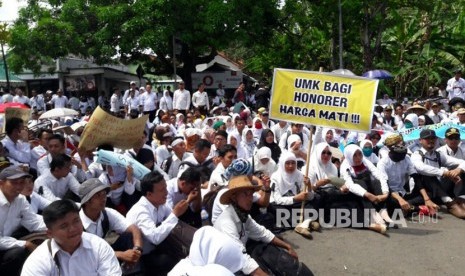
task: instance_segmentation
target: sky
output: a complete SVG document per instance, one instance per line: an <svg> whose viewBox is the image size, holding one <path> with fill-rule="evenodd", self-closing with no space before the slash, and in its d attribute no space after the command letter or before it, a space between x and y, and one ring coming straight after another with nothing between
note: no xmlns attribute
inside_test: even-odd
<svg viewBox="0 0 465 276"><path fill-rule="evenodd" d="M25 0L1 0L2 4L0 8L0 21L4 22L6 21L10 23L18 17L18 12L19 8L27 5L27 1Z"/></svg>

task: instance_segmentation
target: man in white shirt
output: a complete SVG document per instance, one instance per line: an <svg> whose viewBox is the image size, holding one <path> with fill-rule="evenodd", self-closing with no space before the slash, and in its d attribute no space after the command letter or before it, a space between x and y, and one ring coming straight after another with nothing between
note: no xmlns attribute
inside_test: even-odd
<svg viewBox="0 0 465 276"><path fill-rule="evenodd" d="M174 92L173 97L173 109L177 110L185 115L187 114L187 112L190 108L191 102L191 98L190 91L186 90L185 87L185 83L180 81L179 85L179 89Z"/></svg>
<svg viewBox="0 0 465 276"><path fill-rule="evenodd" d="M218 85L218 89L216 91L216 95L221 99L223 99L225 95L225 89L224 91L222 83L219 83Z"/></svg>
<svg viewBox="0 0 465 276"><path fill-rule="evenodd" d="M458 159L465 160L465 151L464 147L465 145L461 142L460 135L461 137L460 130L457 128L452 127L448 129L447 129L445 133L445 138L444 140L446 144L442 146L437 149L438 152L442 152L447 155L450 156L454 157Z"/></svg>
<svg viewBox="0 0 465 276"><path fill-rule="evenodd" d="M176 178L178 174L179 168L181 162L187 159L191 154L186 152L186 145L183 137L179 136L174 137L171 143L172 152L172 156L163 161L161 165L161 169L167 173L170 179Z"/></svg>
<svg viewBox="0 0 465 276"><path fill-rule="evenodd" d="M110 99L110 112L111 112L116 116L118 116L120 112L120 103L121 105L120 98L120 94L121 94L118 88L114 88L113 93Z"/></svg>
<svg viewBox="0 0 465 276"><path fill-rule="evenodd" d="M26 104L30 105L30 103L29 98L23 95L23 92L20 88L16 89L16 96L13 97L13 102L16 103Z"/></svg>
<svg viewBox="0 0 465 276"><path fill-rule="evenodd" d="M50 105L51 103L54 107L55 108L64 108L68 106L68 101L67 97L63 95L63 91L60 89L58 89L57 94L52 96L52 98L49 103Z"/></svg>
<svg viewBox="0 0 465 276"><path fill-rule="evenodd" d="M140 104L139 102L139 98L135 96L135 90L129 90L129 95L124 103L126 115L128 118L132 110L139 112L139 108Z"/></svg>
<svg viewBox="0 0 465 276"><path fill-rule="evenodd" d="M190 203L190 197L186 200L182 200L175 205L173 209L166 204L168 191L166 182L162 174L156 171L152 171L144 176L141 181L141 191L143 196L129 211L126 216L130 223L134 224L139 227L142 232L144 239L142 262L145 266L147 275L167 272L172 269L178 260L169 256L172 251L163 247L163 243L173 229L177 224L180 216L185 213Z"/></svg>
<svg viewBox="0 0 465 276"><path fill-rule="evenodd" d="M26 177L33 177L26 173L19 167L12 166L4 169L0 172L0 270L3 275L19 275L22 266L27 256L28 252L32 252L37 246L29 241L22 241L12 237L12 234L22 226L29 231L45 231L46 227L41 217L31 211L30 206L25 197L20 194L25 185Z"/></svg>
<svg viewBox="0 0 465 276"><path fill-rule="evenodd" d="M71 92L71 97L68 101L68 107L74 110L78 111L80 110L79 105L80 101L78 97L76 97L76 92Z"/></svg>
<svg viewBox="0 0 465 276"><path fill-rule="evenodd" d="M439 123L443 120L447 118L446 114L441 112L441 104L437 102L433 102L431 108L431 109L427 114L431 119L434 123L434 124L438 124Z"/></svg>
<svg viewBox="0 0 465 276"><path fill-rule="evenodd" d="M37 92L34 88L31 92L32 96L30 99L30 104L32 109L35 109L40 112L41 111L45 111L45 104L44 99L42 94L37 94Z"/></svg>
<svg viewBox="0 0 465 276"><path fill-rule="evenodd" d="M455 71L455 76L452 78L448 80L446 90L449 94L448 95L449 100L450 100L455 97L459 97L460 98L465 99L465 81L462 77L461 79L462 73L463 72L459 69Z"/></svg>
<svg viewBox="0 0 465 276"><path fill-rule="evenodd" d="M38 145L31 150L31 164L30 162L31 168L37 169L37 163L39 159L43 156L47 154L48 145L48 141L53 135L53 133L51 129L40 129L37 135Z"/></svg>
<svg viewBox="0 0 465 276"><path fill-rule="evenodd" d="M195 92L192 96L192 105L199 110L201 114L205 116L210 109L208 94L205 90L205 85L202 83L198 85L198 91Z"/></svg>
<svg viewBox="0 0 465 276"><path fill-rule="evenodd" d="M200 213L202 205L202 200L200 190L200 183L201 179L199 169L191 167L184 171L179 178L174 178L167 182L167 188L168 192L166 204L172 208L178 203L182 200L188 200L186 199L191 198L189 201L191 202L185 213L180 216L179 219L194 227L198 228L202 227L202 222Z"/></svg>
<svg viewBox="0 0 465 276"><path fill-rule="evenodd" d="M50 170L44 173L34 181L34 190L35 192L51 201L55 201L64 198L72 199L75 201L79 201L78 193L80 184L70 172L71 170L71 158L65 154L60 154L53 157L52 161L50 164Z"/></svg>
<svg viewBox="0 0 465 276"><path fill-rule="evenodd" d="M105 185L96 178L91 178L82 183L79 189L79 195L81 199L81 209L79 213L85 231L103 238L111 231L119 234L119 238L111 245L115 252L117 259L129 266L134 266L138 261L142 253L142 235L140 231L136 226L129 223L125 217L112 208L106 208L107 195L110 191L110 187Z"/></svg>
<svg viewBox="0 0 465 276"><path fill-rule="evenodd" d="M113 250L107 242L95 235L83 232L83 225L79 216L79 209L73 201L65 200L60 200L52 203L44 210L43 215L44 221L47 227L47 235L52 238L45 241L32 253L26 261L22 270L21 276L52 275L58 275L62 276L75 275L95 275L118 276L123 275L120 266Z"/></svg>
<svg viewBox="0 0 465 276"><path fill-rule="evenodd" d="M137 97L141 94L139 94L139 89L137 89L136 84L134 81L131 81L130 84L130 88L125 91L123 97L123 103L127 101L125 100L128 98L131 91L135 91L134 92L135 97Z"/></svg>
<svg viewBox="0 0 465 276"><path fill-rule="evenodd" d="M25 127L22 118L13 117L6 120L5 127L6 137L1 141L4 147L8 150L8 154L9 158L13 159L17 162L29 165L31 160L31 148L30 144L26 141L21 141L22 133L25 129Z"/></svg>
<svg viewBox="0 0 465 276"><path fill-rule="evenodd" d="M146 87L146 92L142 93L139 97L139 101L140 109L144 114L149 114L149 121L152 122L155 118L155 113L157 108L158 100L157 94L154 92L152 92L152 88L151 85L147 84Z"/></svg>
<svg viewBox="0 0 465 276"><path fill-rule="evenodd" d="M465 203L459 195L463 195L464 193L462 176L465 168L465 161L447 155L442 152L435 150L437 138L434 130L429 129L425 129L420 132L420 141L422 148L412 154L411 160L419 174L422 175L422 182L426 190L431 193L433 201L441 202L445 204L449 212L458 218L465 219Z"/></svg>

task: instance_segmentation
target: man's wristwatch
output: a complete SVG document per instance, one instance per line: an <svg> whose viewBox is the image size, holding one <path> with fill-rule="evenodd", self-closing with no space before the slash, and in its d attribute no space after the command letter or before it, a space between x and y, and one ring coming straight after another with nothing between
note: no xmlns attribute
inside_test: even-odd
<svg viewBox="0 0 465 276"><path fill-rule="evenodd" d="M262 187L262 189L260 189L266 193L271 193L271 188L268 188Z"/></svg>
<svg viewBox="0 0 465 276"><path fill-rule="evenodd" d="M133 249L134 250L141 251L139 252L143 253L143 249L139 246L134 246Z"/></svg>

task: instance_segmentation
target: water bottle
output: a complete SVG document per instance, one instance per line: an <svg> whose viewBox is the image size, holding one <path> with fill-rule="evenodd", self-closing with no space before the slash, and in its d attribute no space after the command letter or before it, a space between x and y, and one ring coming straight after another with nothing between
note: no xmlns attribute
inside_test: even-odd
<svg viewBox="0 0 465 276"><path fill-rule="evenodd" d="M205 208L206 207L202 207L201 213L202 225L208 225L209 223L209 217L208 213Z"/></svg>

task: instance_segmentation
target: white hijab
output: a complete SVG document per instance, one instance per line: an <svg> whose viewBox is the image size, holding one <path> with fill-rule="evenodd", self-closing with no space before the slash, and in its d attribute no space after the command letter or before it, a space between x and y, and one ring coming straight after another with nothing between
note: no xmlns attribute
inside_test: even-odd
<svg viewBox="0 0 465 276"><path fill-rule="evenodd" d="M320 142L322 143L317 144L314 149L311 156L310 165L310 172L316 176L316 180L326 179L332 177L336 177L338 174L336 166L329 160L328 164L323 164L321 157L322 153L325 149L330 150L329 144L325 142ZM316 183L311 183L314 184Z"/></svg>
<svg viewBox="0 0 465 276"><path fill-rule="evenodd" d="M364 158L366 158L374 164L377 164L379 161L378 155L377 157L376 154L372 153L369 157L364 156ZM366 139L360 143L360 146L363 150L363 148L366 144L370 144L372 147L373 149L373 144L370 140ZM363 154L363 151L362 152Z"/></svg>
<svg viewBox="0 0 465 276"><path fill-rule="evenodd" d="M270 176L276 171L276 164L272 157L271 149L267 147L264 146L257 150L254 160L254 170L263 172L265 175ZM262 164L261 159L269 159L269 162L265 164Z"/></svg>
<svg viewBox="0 0 465 276"><path fill-rule="evenodd" d="M293 187L297 181L298 182L302 179L302 173L296 168L294 172L290 173L287 173L285 169L285 163L288 161L293 161L297 162L297 160L294 154L288 151L283 151L281 155L279 160L278 169L276 173L281 179L284 184L289 187Z"/></svg>

